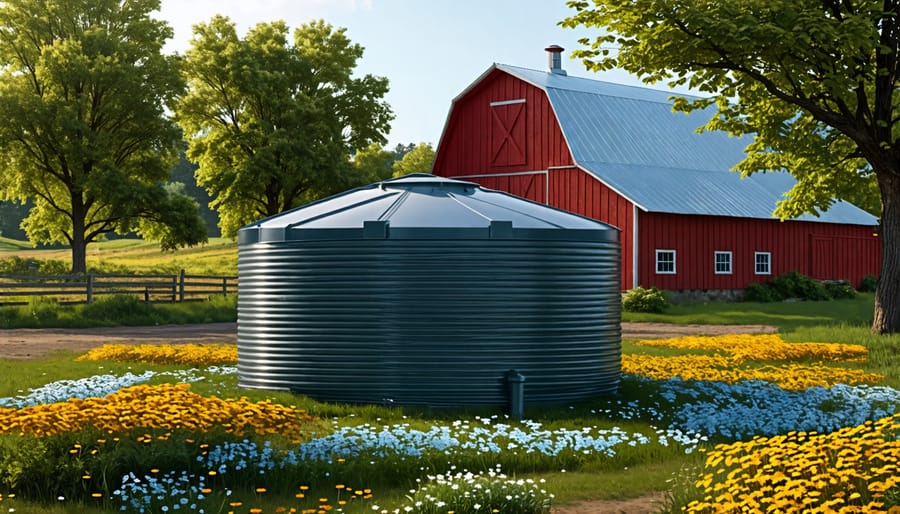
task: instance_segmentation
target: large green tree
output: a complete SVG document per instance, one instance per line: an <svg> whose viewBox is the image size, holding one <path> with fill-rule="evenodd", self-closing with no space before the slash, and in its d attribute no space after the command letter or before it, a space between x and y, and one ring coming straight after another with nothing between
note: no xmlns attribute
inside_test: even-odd
<svg viewBox="0 0 900 514"><path fill-rule="evenodd" d="M584 47L574 52L596 71L620 67L650 82L665 81L674 86L686 85L710 96L701 100L676 99L675 108L686 111L714 106L716 111L704 128L724 130L736 135L754 134L745 159L736 168L744 174L768 171L788 171L798 182L775 212L783 218L827 208L836 198L862 198L873 179L880 193L881 236L883 263L875 300L873 332L892 333L900 331L900 114L898 110L898 1L890 0L831 1L827 0L581 0L567 2L577 12L561 23L566 26L585 26L599 29L597 38L581 40Z"/></svg>
<svg viewBox="0 0 900 514"><path fill-rule="evenodd" d="M321 20L294 29L291 40L285 22L259 23L241 39L230 19L217 15L207 23L197 24L183 67L190 88L176 108L176 118L189 138L188 157L199 164L197 183L207 188L220 215L223 235L234 235L239 227L262 217L273 215L334 191L335 185L353 181L345 175L352 172L350 157L355 149L365 149L371 142L383 143L393 113L382 99L388 89L387 79L370 75L354 78L353 73L364 49L347 38L344 29L336 29Z"/></svg>
<svg viewBox="0 0 900 514"><path fill-rule="evenodd" d="M73 272L86 271L86 245L109 231L150 231L167 247L201 242L206 238L195 208L177 193L162 186L175 159L181 134L164 113L165 105L184 89L175 59L161 54L163 43L173 34L166 24L149 16L161 6L158 0L11 0L0 3L0 156L0 198L35 202L23 226L32 242L61 242L71 245Z"/></svg>

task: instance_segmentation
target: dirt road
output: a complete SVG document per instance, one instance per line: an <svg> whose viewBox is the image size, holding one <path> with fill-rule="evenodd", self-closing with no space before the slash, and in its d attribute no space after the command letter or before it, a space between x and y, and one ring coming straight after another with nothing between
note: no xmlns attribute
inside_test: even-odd
<svg viewBox="0 0 900 514"><path fill-rule="evenodd" d="M142 327L116 327L81 329L24 329L0 330L0 358L25 359L41 358L51 352L62 350L80 352L109 343L139 344L154 343L182 344L187 343L237 342L237 323L212 323L210 324L146 326ZM698 334L713 335L729 333L769 333L777 331L774 327L755 325L678 325L658 323L622 323L623 337L629 339L654 339Z"/></svg>

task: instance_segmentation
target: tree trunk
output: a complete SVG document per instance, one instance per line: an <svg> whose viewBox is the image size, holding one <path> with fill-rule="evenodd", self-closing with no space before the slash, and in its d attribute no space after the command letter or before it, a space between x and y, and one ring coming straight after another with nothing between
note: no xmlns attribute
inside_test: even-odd
<svg viewBox="0 0 900 514"><path fill-rule="evenodd" d="M86 273L86 250L87 242L85 239L85 223L86 211L80 193L72 193L72 238L71 242L72 268L72 273Z"/></svg>
<svg viewBox="0 0 900 514"><path fill-rule="evenodd" d="M86 248L87 244L84 238L84 230L80 231L76 230L73 235L71 246L72 264L72 273L86 273Z"/></svg>
<svg viewBox="0 0 900 514"><path fill-rule="evenodd" d="M890 334L900 332L900 177L892 173L879 173L878 180L881 193L882 202L881 229L879 235L882 247L882 265L875 296L874 314L872 332L879 334Z"/></svg>

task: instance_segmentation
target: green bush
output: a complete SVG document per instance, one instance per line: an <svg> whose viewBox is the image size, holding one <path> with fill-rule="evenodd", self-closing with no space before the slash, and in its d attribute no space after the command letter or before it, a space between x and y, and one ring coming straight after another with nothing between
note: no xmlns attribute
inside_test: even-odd
<svg viewBox="0 0 900 514"><path fill-rule="evenodd" d="M795 271L791 271L769 280L768 284L775 290L781 299L799 298L800 299L817 301L831 299L823 284L799 273Z"/></svg>
<svg viewBox="0 0 900 514"><path fill-rule="evenodd" d="M11 275L65 275L70 273L70 269L69 264L61 260L39 259L27 259L16 256L0 259L0 274Z"/></svg>
<svg viewBox="0 0 900 514"><path fill-rule="evenodd" d="M852 287L848 281L840 281L836 282L830 282L825 284L825 289L830 298L835 299L844 299L855 298L857 294L856 290Z"/></svg>
<svg viewBox="0 0 900 514"><path fill-rule="evenodd" d="M875 276L871 275L865 275L861 280L858 290L860 292L875 292L877 285L878 280Z"/></svg>
<svg viewBox="0 0 900 514"><path fill-rule="evenodd" d="M774 302L792 299L798 299L812 301L819 301L843 298L854 298L856 294L851 285L846 281L823 283L810 278L795 271L791 271L773 278L762 284L752 284L745 289L745 301L764 302Z"/></svg>
<svg viewBox="0 0 900 514"><path fill-rule="evenodd" d="M628 312L655 313L662 313L670 305L664 293L658 289L654 287L648 289L638 286L625 293L622 304L624 310Z"/></svg>
<svg viewBox="0 0 900 514"><path fill-rule="evenodd" d="M769 303L783 300L774 289L769 285L761 283L755 283L749 285L745 290L744 300L750 302Z"/></svg>

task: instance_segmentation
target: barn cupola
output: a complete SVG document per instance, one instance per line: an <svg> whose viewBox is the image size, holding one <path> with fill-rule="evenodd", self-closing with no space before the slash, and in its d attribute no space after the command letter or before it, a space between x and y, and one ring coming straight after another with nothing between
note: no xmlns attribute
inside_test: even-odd
<svg viewBox="0 0 900 514"><path fill-rule="evenodd" d="M561 75L567 75L566 71L562 67L562 53L565 49L558 45L551 45L544 49L546 50L548 57L548 72L551 73Z"/></svg>

